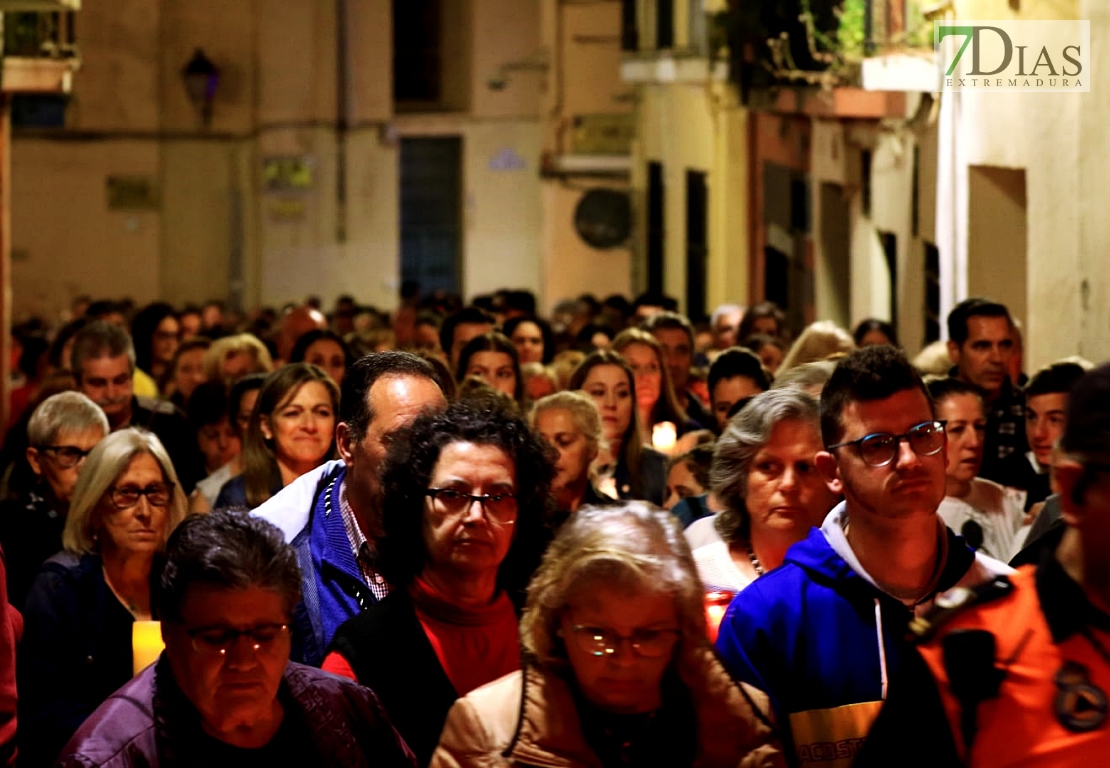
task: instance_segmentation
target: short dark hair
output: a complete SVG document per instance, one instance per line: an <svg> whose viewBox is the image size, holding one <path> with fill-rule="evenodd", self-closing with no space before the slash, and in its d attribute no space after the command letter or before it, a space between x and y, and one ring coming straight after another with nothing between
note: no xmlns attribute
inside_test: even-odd
<svg viewBox="0 0 1110 768"><path fill-rule="evenodd" d="M499 585L511 592L524 589L542 553L545 526L552 512L550 489L554 473L554 451L503 398L475 396L452 403L445 411L421 414L391 445L382 469L383 504L382 519L385 535L379 544L380 566L383 574L392 587L404 587L419 574L427 559L423 534L425 494L443 449L452 443L467 442L500 448L514 463L518 516L512 545L498 573Z"/></svg>
<svg viewBox="0 0 1110 768"><path fill-rule="evenodd" d="M503 333L492 331L470 339L460 352L456 375L456 380L460 385L467 377L467 371L471 358L479 352L498 352L510 356L515 379L513 398L517 403L522 403L524 394L524 384L521 372L518 352L512 342Z"/></svg>
<svg viewBox="0 0 1110 768"><path fill-rule="evenodd" d="M655 306L660 307L665 311L676 311L678 307L678 301L673 297L657 292L648 291L636 296L631 306L632 313L643 306Z"/></svg>
<svg viewBox="0 0 1110 768"><path fill-rule="evenodd" d="M542 363L549 364L555 355L555 341L554 334L549 323L542 319L534 316L518 316L508 320L503 324L502 333L511 340L513 333L522 323L532 323L540 330L544 345Z"/></svg>
<svg viewBox="0 0 1110 768"><path fill-rule="evenodd" d="M237 424L240 415L243 396L248 392L260 390L265 382L267 374L257 373L244 375L230 388L228 413L232 428L242 439L246 435L240 434Z"/></svg>
<svg viewBox="0 0 1110 768"><path fill-rule="evenodd" d="M955 306L950 312L947 319L947 323L949 339L961 347L965 343L969 334L968 323L971 317L1004 317L1013 328L1013 321L1009 311L1005 305L985 298L973 297L964 300Z"/></svg>
<svg viewBox="0 0 1110 768"><path fill-rule="evenodd" d="M668 476L671 468L679 464L684 464L693 475L695 479L702 488L708 490L710 486L710 472L716 447L715 442L708 442L696 446L681 455L671 458L668 462Z"/></svg>
<svg viewBox="0 0 1110 768"><path fill-rule="evenodd" d="M752 333L739 341L738 346L749 350L757 354L766 346L770 345L776 347L784 353L787 351L787 344L779 337L761 333Z"/></svg>
<svg viewBox="0 0 1110 768"><path fill-rule="evenodd" d="M440 326L439 330L441 349L449 356L454 341L455 329L462 324L481 324L496 325L496 319L488 312L476 306L468 306L446 317Z"/></svg>
<svg viewBox="0 0 1110 768"><path fill-rule="evenodd" d="M85 360L106 357L113 358L123 356L128 357L132 373L135 367L135 350L130 336L125 330L114 324L99 319L86 325L77 332L71 354L71 369L79 385L82 378L82 365Z"/></svg>
<svg viewBox="0 0 1110 768"><path fill-rule="evenodd" d="M384 351L369 354L356 361L348 370L343 380L340 402L339 421L345 423L354 442L360 442L374 416L367 395L374 383L381 378L388 376L408 376L423 377L435 382L435 372L426 361L411 353L400 351Z"/></svg>
<svg viewBox="0 0 1110 768"><path fill-rule="evenodd" d="M926 386L934 404L938 404L950 397L967 394L976 396L982 401L984 397L983 390L975 385L955 377L930 377L925 379Z"/></svg>
<svg viewBox="0 0 1110 768"><path fill-rule="evenodd" d="M255 587L278 592L285 603L286 613L290 617L301 596L301 577L295 552L279 529L262 519L233 511L215 511L210 514L192 516L183 521L169 537L158 602L161 619L172 622L182 622L181 608L191 588L199 586L233 590L241 590Z"/></svg>
<svg viewBox="0 0 1110 768"><path fill-rule="evenodd" d="M933 402L919 374L901 350L887 345L876 345L853 351L838 362L822 392L821 399L821 424L822 438L826 446L838 443L843 429L841 417L849 403L883 400L899 392L916 389L922 393L934 411Z"/></svg>
<svg viewBox="0 0 1110 768"><path fill-rule="evenodd" d="M291 352L289 362L304 362L309 347L314 343L323 339L335 342L341 349L344 355L345 368L349 370L356 359L346 341L338 334L328 329L321 329L317 328L309 331L298 337Z"/></svg>
<svg viewBox="0 0 1110 768"><path fill-rule="evenodd" d="M1087 371L1081 364L1073 360L1060 360L1043 367L1034 374L1024 388L1025 398L1053 393L1070 393L1075 384Z"/></svg>
<svg viewBox="0 0 1110 768"><path fill-rule="evenodd" d="M762 318L769 317L775 319L778 336L783 336L786 330L786 315L778 305L770 301L763 301L749 308L742 317L738 330L737 337L741 339L745 339L753 334L756 320Z"/></svg>
<svg viewBox="0 0 1110 768"><path fill-rule="evenodd" d="M853 332L853 340L857 346L862 346L862 340L869 333L873 331L877 331L885 335L893 346L900 346L898 339L896 330L891 323L875 318L869 318L862 321L858 324Z"/></svg>
<svg viewBox="0 0 1110 768"><path fill-rule="evenodd" d="M771 383L771 378L756 354L745 348L733 347L721 353L710 367L708 377L708 389L711 400L715 386L723 380L745 375L764 391L769 390Z"/></svg>
<svg viewBox="0 0 1110 768"><path fill-rule="evenodd" d="M191 430L195 435L203 427L221 422L225 417L229 417L230 403L227 389L222 381L209 381L201 384L195 389L187 404L186 413Z"/></svg>
<svg viewBox="0 0 1110 768"><path fill-rule="evenodd" d="M665 310L649 317L641 323L641 327L652 334L657 330L683 330L687 335L692 354L694 353L695 337L693 326L688 318L676 312Z"/></svg>

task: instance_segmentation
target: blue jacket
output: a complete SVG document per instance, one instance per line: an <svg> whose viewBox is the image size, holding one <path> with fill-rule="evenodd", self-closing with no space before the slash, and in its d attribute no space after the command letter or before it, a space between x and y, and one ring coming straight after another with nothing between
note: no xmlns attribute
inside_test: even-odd
<svg viewBox="0 0 1110 768"><path fill-rule="evenodd" d="M858 564L842 531L847 517L843 503L831 512L821 529L812 529L807 538L789 548L783 566L750 584L730 605L720 627L717 647L727 668L735 677L768 693L780 725L789 736L793 716L824 718L829 710L847 705L870 705L875 712L885 696L886 681L900 663L908 621L915 615L898 600L881 591ZM947 558L934 594L957 586L985 581L994 574L1011 571L1005 565L970 551L962 539L946 528ZM807 749L815 745L795 744L797 764L828 762L833 758L817 753L807 759ZM846 733L852 744L831 744L854 754L857 739ZM931 599L915 608L921 614L931 605Z"/></svg>
<svg viewBox="0 0 1110 768"><path fill-rule="evenodd" d="M375 603L377 599L364 581L350 545L340 512L339 494L347 469L342 462L329 462L299 478L252 513L277 525L295 550L302 576L302 602L294 609L291 660L313 666L320 666L336 629L344 622Z"/></svg>

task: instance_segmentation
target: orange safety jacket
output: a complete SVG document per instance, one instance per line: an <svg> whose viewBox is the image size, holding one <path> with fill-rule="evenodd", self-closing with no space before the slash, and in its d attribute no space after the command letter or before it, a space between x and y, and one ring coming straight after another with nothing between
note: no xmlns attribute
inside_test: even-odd
<svg viewBox="0 0 1110 768"><path fill-rule="evenodd" d="M936 682L958 753L965 766L1022 766L1103 765L1110 762L1110 720L1107 713L1110 678L1110 632L1089 626L1055 642L1042 608L1033 566L1026 566L1010 577L1014 590L1004 598L972 606L954 616L932 637L918 648ZM997 695L980 700L976 706L974 739L969 749L964 737L964 706L953 692L945 661L944 638L960 630L987 630L995 637L994 665L1002 677ZM1082 631L1090 632L1097 643L1093 643Z"/></svg>

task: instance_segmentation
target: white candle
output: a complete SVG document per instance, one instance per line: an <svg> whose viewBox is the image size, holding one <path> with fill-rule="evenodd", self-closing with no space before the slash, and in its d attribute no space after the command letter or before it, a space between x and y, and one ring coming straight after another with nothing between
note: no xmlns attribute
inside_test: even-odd
<svg viewBox="0 0 1110 768"><path fill-rule="evenodd" d="M670 454L673 450L676 442L677 437L675 425L670 422L662 422L654 425L653 430L652 444L655 449L666 454Z"/></svg>
<svg viewBox="0 0 1110 768"><path fill-rule="evenodd" d="M137 674L156 661L164 648L159 621L134 621L133 626L133 674Z"/></svg>

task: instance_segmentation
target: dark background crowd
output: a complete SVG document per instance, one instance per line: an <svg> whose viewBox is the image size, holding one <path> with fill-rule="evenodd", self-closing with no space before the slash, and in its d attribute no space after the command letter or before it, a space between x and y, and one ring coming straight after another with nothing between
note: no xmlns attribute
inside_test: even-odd
<svg viewBox="0 0 1110 768"><path fill-rule="evenodd" d="M217 761L333 757L346 738L396 764L468 765L475 755L578 754L581 764L800 764L855 757L903 655L905 629L944 589L1001 578L1057 547L1066 523L1054 466L1067 467L1068 395L1093 366L1078 358L1060 360L1027 376L1022 369L1021 332L1006 307L986 299L966 299L948 317L948 340L908 358L889 322L869 318L850 331L825 320L792 330L775 304L720 306L706 321L691 322L667 296L580 296L541 316L532 293L508 290L464 302L406 284L397 310L383 312L343 295L326 311L319 300L241 315L214 301L200 307L79 299L64 325L34 319L14 327L10 416L0 460L0 531L16 673L20 764L104 764L107 752L166 755L167 744L194 758ZM166 653L140 674L137 625L159 620ZM834 584L845 571L859 574L876 606L872 624ZM303 707L309 696L344 702L341 714L318 723ZM807 654L794 644L824 631L844 635ZM879 639L874 661L860 656L857 630ZM847 729L831 712L840 707L866 707ZM194 722L179 732L162 733L161 716ZM827 603L826 628L800 606ZM128 711L126 702L148 699L153 714ZM352 705L361 684L377 696ZM975 737L965 726L953 754Z"/></svg>

